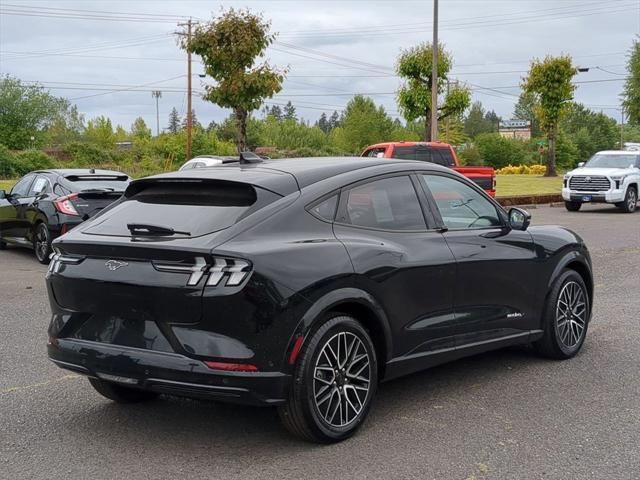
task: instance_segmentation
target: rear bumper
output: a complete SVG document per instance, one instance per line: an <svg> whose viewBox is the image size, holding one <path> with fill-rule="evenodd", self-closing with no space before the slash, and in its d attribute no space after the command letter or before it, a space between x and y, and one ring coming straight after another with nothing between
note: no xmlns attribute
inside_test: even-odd
<svg viewBox="0 0 640 480"><path fill-rule="evenodd" d="M119 383L124 386L174 395L217 400L252 405L279 405L286 401L292 376L279 372L230 372L210 369L200 361L179 354L161 352L74 339L57 339L48 345L48 357L59 367L85 375Z"/></svg>

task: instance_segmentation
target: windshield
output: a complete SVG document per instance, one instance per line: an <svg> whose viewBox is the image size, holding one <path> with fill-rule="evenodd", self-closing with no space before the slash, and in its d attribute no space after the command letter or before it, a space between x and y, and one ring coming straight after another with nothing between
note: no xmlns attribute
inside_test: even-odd
<svg viewBox="0 0 640 480"><path fill-rule="evenodd" d="M631 165L637 166L639 156L636 154L621 155L603 154L595 154L585 165L585 167L600 168L627 168Z"/></svg>

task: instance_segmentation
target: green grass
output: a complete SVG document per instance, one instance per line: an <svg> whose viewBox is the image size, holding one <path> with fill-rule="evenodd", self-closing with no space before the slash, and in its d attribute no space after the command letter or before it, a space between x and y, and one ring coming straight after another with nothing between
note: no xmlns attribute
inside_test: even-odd
<svg viewBox="0 0 640 480"><path fill-rule="evenodd" d="M561 193L562 183L562 176L554 177L546 177L534 175L497 175L497 191L496 196L502 196L523 195L538 194Z"/></svg>
<svg viewBox="0 0 640 480"><path fill-rule="evenodd" d="M0 190L4 190L8 192L13 186L15 184L16 180L0 180Z"/></svg>

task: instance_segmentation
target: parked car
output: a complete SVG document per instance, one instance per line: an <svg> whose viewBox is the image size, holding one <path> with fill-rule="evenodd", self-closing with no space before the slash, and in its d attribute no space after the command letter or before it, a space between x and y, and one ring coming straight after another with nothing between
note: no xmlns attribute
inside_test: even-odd
<svg viewBox="0 0 640 480"><path fill-rule="evenodd" d="M493 167L478 167L472 166L466 167L462 166L452 146L446 143L432 142L385 142L366 147L361 156L417 160L435 163L450 168L467 177L476 183L488 193L491 197L495 197L496 181L495 171Z"/></svg>
<svg viewBox="0 0 640 480"><path fill-rule="evenodd" d="M0 249L4 249L9 244L33 248L38 261L46 265L49 261L52 240L94 215L120 197L130 182L130 176L116 171L88 169L55 169L31 172L19 180L8 194L0 189Z"/></svg>
<svg viewBox="0 0 640 480"><path fill-rule="evenodd" d="M202 155L189 160L184 164L180 167L179 171L192 169L195 168L200 168L221 165L225 163L238 162L238 157L228 156Z"/></svg>
<svg viewBox="0 0 640 480"><path fill-rule="evenodd" d="M603 151L596 153L587 163L580 163L578 168L567 173L563 180L562 196L565 202L566 209L570 211L579 211L583 203L612 203L625 212L630 213L635 211L638 199L640 180L640 151Z"/></svg>
<svg viewBox="0 0 640 480"><path fill-rule="evenodd" d="M117 402L140 402L163 393L277 407L286 427L300 437L317 442L336 442L352 435L367 417L379 382L462 357L502 347L532 342L539 353L558 359L572 358L584 343L591 312L593 285L590 256L584 242L574 233L558 226L529 226L531 216L517 208L506 211L473 182L447 168L430 163L390 159L353 157L280 160L170 173L134 181L115 205L54 242L55 253L46 278L52 312L47 355L57 366L85 375L100 394Z"/></svg>

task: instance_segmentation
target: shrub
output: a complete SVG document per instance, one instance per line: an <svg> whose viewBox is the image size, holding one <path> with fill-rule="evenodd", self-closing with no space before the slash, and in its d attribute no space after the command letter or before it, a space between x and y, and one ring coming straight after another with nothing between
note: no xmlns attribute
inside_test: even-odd
<svg viewBox="0 0 640 480"><path fill-rule="evenodd" d="M469 166L479 166L483 165L483 162L481 154L477 146L473 144L469 144L464 146L464 148L459 148L456 152L459 159L462 165Z"/></svg>
<svg viewBox="0 0 640 480"><path fill-rule="evenodd" d="M503 175L513 175L517 174L534 175L543 175L546 171L546 167L543 165L536 164L532 165L518 165L516 166L510 165L496 170L496 174Z"/></svg>
<svg viewBox="0 0 640 480"><path fill-rule="evenodd" d="M53 158L42 152L37 150L27 150L15 154L13 160L13 168L15 176L22 176L32 171L37 170L48 169L58 167L57 163Z"/></svg>
<svg viewBox="0 0 640 480"><path fill-rule="evenodd" d="M71 158L70 167L88 168L93 167L98 167L107 164L118 163L119 157L116 151L103 148L91 143L86 143L74 142L64 146L63 152Z"/></svg>
<svg viewBox="0 0 640 480"><path fill-rule="evenodd" d="M518 140L505 138L496 133L485 133L477 136L475 142L483 160L484 164L499 168L512 164L521 164L525 163L529 156L528 156L524 142Z"/></svg>
<svg viewBox="0 0 640 480"><path fill-rule="evenodd" d="M14 171L14 160L8 148L0 143L0 178L12 178L16 176L16 174Z"/></svg>

